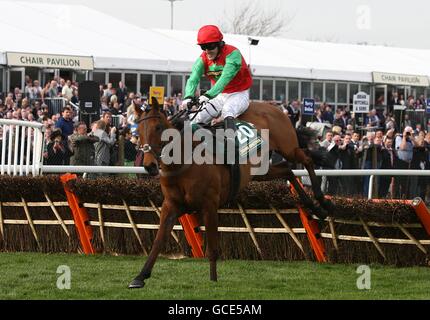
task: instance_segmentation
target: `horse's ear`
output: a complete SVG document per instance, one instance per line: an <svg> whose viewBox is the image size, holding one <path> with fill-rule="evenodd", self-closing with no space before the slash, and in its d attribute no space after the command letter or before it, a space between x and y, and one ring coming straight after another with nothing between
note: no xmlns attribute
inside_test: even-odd
<svg viewBox="0 0 430 320"><path fill-rule="evenodd" d="M140 106L139 106L135 104L134 103L135 113L140 117L143 112L143 111Z"/></svg>
<svg viewBox="0 0 430 320"><path fill-rule="evenodd" d="M159 111L160 107L159 103L158 102L157 98L153 97L152 98L151 103L153 108L157 111Z"/></svg>

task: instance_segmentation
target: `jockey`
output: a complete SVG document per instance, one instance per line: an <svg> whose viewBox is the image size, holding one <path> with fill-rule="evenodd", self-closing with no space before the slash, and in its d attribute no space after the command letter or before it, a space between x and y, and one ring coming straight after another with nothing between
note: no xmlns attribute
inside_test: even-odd
<svg viewBox="0 0 430 320"><path fill-rule="evenodd" d="M234 119L246 111L249 105L249 89L252 85L252 78L248 67L243 57L238 49L233 46L226 44L223 40L223 35L217 26L211 25L207 25L200 28L197 38L197 42L203 51L193 66L191 75L186 85L185 96L182 106L186 107L194 95L201 78L204 75L211 80L212 88L199 97L199 103L204 106L193 121L197 123L208 123L214 118L221 116L224 120L225 128L235 130Z"/></svg>

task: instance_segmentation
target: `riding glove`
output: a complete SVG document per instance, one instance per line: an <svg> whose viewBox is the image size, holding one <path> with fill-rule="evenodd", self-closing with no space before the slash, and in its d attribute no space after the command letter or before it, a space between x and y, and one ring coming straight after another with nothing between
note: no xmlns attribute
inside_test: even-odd
<svg viewBox="0 0 430 320"><path fill-rule="evenodd" d="M187 108L189 103L191 103L192 99L188 98L183 100L181 105L182 109L186 109Z"/></svg>
<svg viewBox="0 0 430 320"><path fill-rule="evenodd" d="M202 105L206 103L211 99L207 97L208 96L203 95L199 97L199 104Z"/></svg>

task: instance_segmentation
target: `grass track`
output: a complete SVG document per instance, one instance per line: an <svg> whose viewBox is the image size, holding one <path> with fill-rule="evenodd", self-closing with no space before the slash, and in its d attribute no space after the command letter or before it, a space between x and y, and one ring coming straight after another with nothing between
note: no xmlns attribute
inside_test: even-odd
<svg viewBox="0 0 430 320"><path fill-rule="evenodd" d="M104 255L88 256L64 254L12 253L0 253L0 299L188 299L234 299L281 300L290 299L430 299L430 268L399 268L376 265L371 266L371 290L358 290L356 284L357 278L361 275L356 273L358 265L339 265L304 262L238 261L222 261L218 263L218 283L209 282L209 265L207 260L184 259L178 260L158 259L150 279L146 281L145 288L138 290L127 290L128 283L141 268L146 258L133 256L110 256ZM66 265L71 268L71 290L60 290L55 286L59 276L56 272L59 265Z"/></svg>

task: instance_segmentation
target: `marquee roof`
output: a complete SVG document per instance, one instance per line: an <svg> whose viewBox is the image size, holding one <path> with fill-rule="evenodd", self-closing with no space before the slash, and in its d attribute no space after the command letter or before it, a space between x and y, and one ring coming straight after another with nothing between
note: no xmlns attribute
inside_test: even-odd
<svg viewBox="0 0 430 320"><path fill-rule="evenodd" d="M47 3L34 3L14 1L1 1L0 27L2 38L0 45L0 64L7 64L5 52L18 52L93 56L96 69L105 68L146 70L176 72L190 72L193 63L201 52L196 43L196 31L187 31L152 29L144 29L82 5L70 5ZM379 72L430 76L430 50L315 42L269 37L255 37L260 40L259 45L251 47L251 63L254 76L282 77L372 82L372 72ZM249 60L248 36L225 34L225 41L239 48L246 60Z"/></svg>

